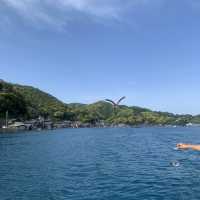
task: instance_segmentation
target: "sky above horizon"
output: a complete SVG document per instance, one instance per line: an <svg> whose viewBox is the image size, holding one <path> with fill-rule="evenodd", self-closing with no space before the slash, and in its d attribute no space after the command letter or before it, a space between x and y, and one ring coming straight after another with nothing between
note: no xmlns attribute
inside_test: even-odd
<svg viewBox="0 0 200 200"><path fill-rule="evenodd" d="M159 111L167 111L175 113L181 113L200 114L200 93L198 92L200 83L200 55L200 0L176 0L172 1L166 0L56 0L1 0L0 5L0 78L10 82L34 86L52 94L66 103L75 102L90 103L107 98L116 99L124 95L127 97L123 104L140 106Z"/></svg>

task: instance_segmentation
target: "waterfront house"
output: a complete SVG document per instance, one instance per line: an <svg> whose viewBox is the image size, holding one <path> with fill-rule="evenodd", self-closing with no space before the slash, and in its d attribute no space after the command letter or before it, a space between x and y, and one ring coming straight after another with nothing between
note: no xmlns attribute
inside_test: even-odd
<svg viewBox="0 0 200 200"><path fill-rule="evenodd" d="M49 129L49 130L53 128L53 122L50 120L45 120L44 123L44 127L45 129Z"/></svg>
<svg viewBox="0 0 200 200"><path fill-rule="evenodd" d="M25 130L26 129L26 125L22 122L16 122L13 124L9 125L9 128L17 130Z"/></svg>

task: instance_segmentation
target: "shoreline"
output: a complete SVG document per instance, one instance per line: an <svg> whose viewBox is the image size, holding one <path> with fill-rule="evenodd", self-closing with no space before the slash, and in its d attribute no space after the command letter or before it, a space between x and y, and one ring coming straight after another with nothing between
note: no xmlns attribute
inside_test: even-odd
<svg viewBox="0 0 200 200"><path fill-rule="evenodd" d="M123 126L125 127L119 126L112 126L98 127L92 126L94 127L79 127L75 128L71 127L64 127L48 129L30 129L32 130L22 129L24 130L9 128L0 128L0 134L9 134L18 133L22 133L26 132L27 133L38 132L38 133L47 131L51 131L65 129L129 129L127 128L131 129L152 128L195 128L197 126L177 126L169 125L165 126L153 125L149 125L145 126ZM200 129L200 126L198 126L199 127Z"/></svg>

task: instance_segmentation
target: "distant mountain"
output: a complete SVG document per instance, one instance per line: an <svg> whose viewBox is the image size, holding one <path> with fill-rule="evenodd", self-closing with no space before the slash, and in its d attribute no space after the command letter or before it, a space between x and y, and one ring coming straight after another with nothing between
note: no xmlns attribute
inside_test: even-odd
<svg viewBox="0 0 200 200"><path fill-rule="evenodd" d="M19 93L14 89L12 84L7 83L2 80L0 80L0 118L6 117L5 116L6 111L9 111L9 114L13 117L25 117L27 114L27 104L25 100L24 96Z"/></svg>
<svg viewBox="0 0 200 200"><path fill-rule="evenodd" d="M36 88L29 86L24 86L16 84L14 84L13 87L15 91L21 94L24 98L28 105L28 108L31 116L34 115L34 116L43 115L47 116L49 115L53 115L55 112L62 111L64 112L66 108L66 104L65 104L53 96Z"/></svg>
<svg viewBox="0 0 200 200"><path fill-rule="evenodd" d="M66 104L51 95L36 88L29 86L25 86L17 84L8 83L0 79L0 119L6 118L4 117L7 110L10 118L29 119L37 118L38 116L42 116L46 118L50 118L54 120L64 120L79 121L85 123L89 123L94 124L98 122L103 121L109 124L117 124L138 125L142 124L149 125L165 125L169 124L174 125L184 125L190 122L196 123L200 123L200 116L184 115L176 115L171 113L163 112L155 112L149 109L135 106L127 107L129 106L122 105L116 108L115 108L109 103L104 101L100 101L92 104L86 104L76 103Z"/></svg>
<svg viewBox="0 0 200 200"><path fill-rule="evenodd" d="M83 107L87 105L88 104L76 103L69 103L68 106L69 108L74 109Z"/></svg>
<svg viewBox="0 0 200 200"><path fill-rule="evenodd" d="M37 117L40 115L47 116L51 115L50 116L54 115L54 113L60 111L65 112L66 108L66 104L60 101L56 98L51 95L44 92L36 88L30 86L26 86L15 84L8 83L2 80L0 82L0 114L4 113L8 110L11 117L19 117L32 118Z"/></svg>

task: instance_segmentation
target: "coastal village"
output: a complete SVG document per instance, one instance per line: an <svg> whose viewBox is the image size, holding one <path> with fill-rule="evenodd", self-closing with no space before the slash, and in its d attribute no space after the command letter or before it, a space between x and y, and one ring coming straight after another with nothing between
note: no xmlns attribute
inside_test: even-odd
<svg viewBox="0 0 200 200"><path fill-rule="evenodd" d="M49 130L63 128L92 128L97 127L101 128L106 127L109 125L102 121L101 121L94 124L88 123L83 123L79 121L60 121L54 122L53 120L49 119L44 119L44 118L40 116L38 119L34 119L26 121L18 121L14 119L8 120L10 121L5 121L5 124L1 123L1 124L0 128L6 130L6 129L11 130L42 130L44 129Z"/></svg>
<svg viewBox="0 0 200 200"><path fill-rule="evenodd" d="M62 121L54 122L50 119L45 119L41 117L37 118L39 119L35 119L27 121L18 121L14 119L8 121L6 125L1 124L1 125L0 129L6 131L6 130L13 131L28 131L35 130L39 131L44 130L49 130L65 128L97 128L116 127L124 128L127 127L131 127L125 124L109 124L103 121L96 122L95 124L87 123L83 123L79 121Z"/></svg>
<svg viewBox="0 0 200 200"><path fill-rule="evenodd" d="M83 123L79 121L66 121L68 120L62 121L58 121L56 122L50 119L45 119L41 116L37 118L39 119L34 119L26 121L19 121L15 119L13 119L9 120L4 123L1 122L0 126L0 130L4 132L9 131L28 131L35 130L39 131L44 130L50 130L66 128L103 128L112 127L123 128L132 127L136 128L143 127L149 127L149 125L145 125L145 124L138 126L132 126L125 124L109 124L103 121L104 120L94 123L95 124L87 123ZM184 126L189 127L199 127L200 125L200 124L197 124L189 123ZM163 126L162 124L156 126L161 127L171 127L175 128L178 126L174 125L167 125Z"/></svg>

